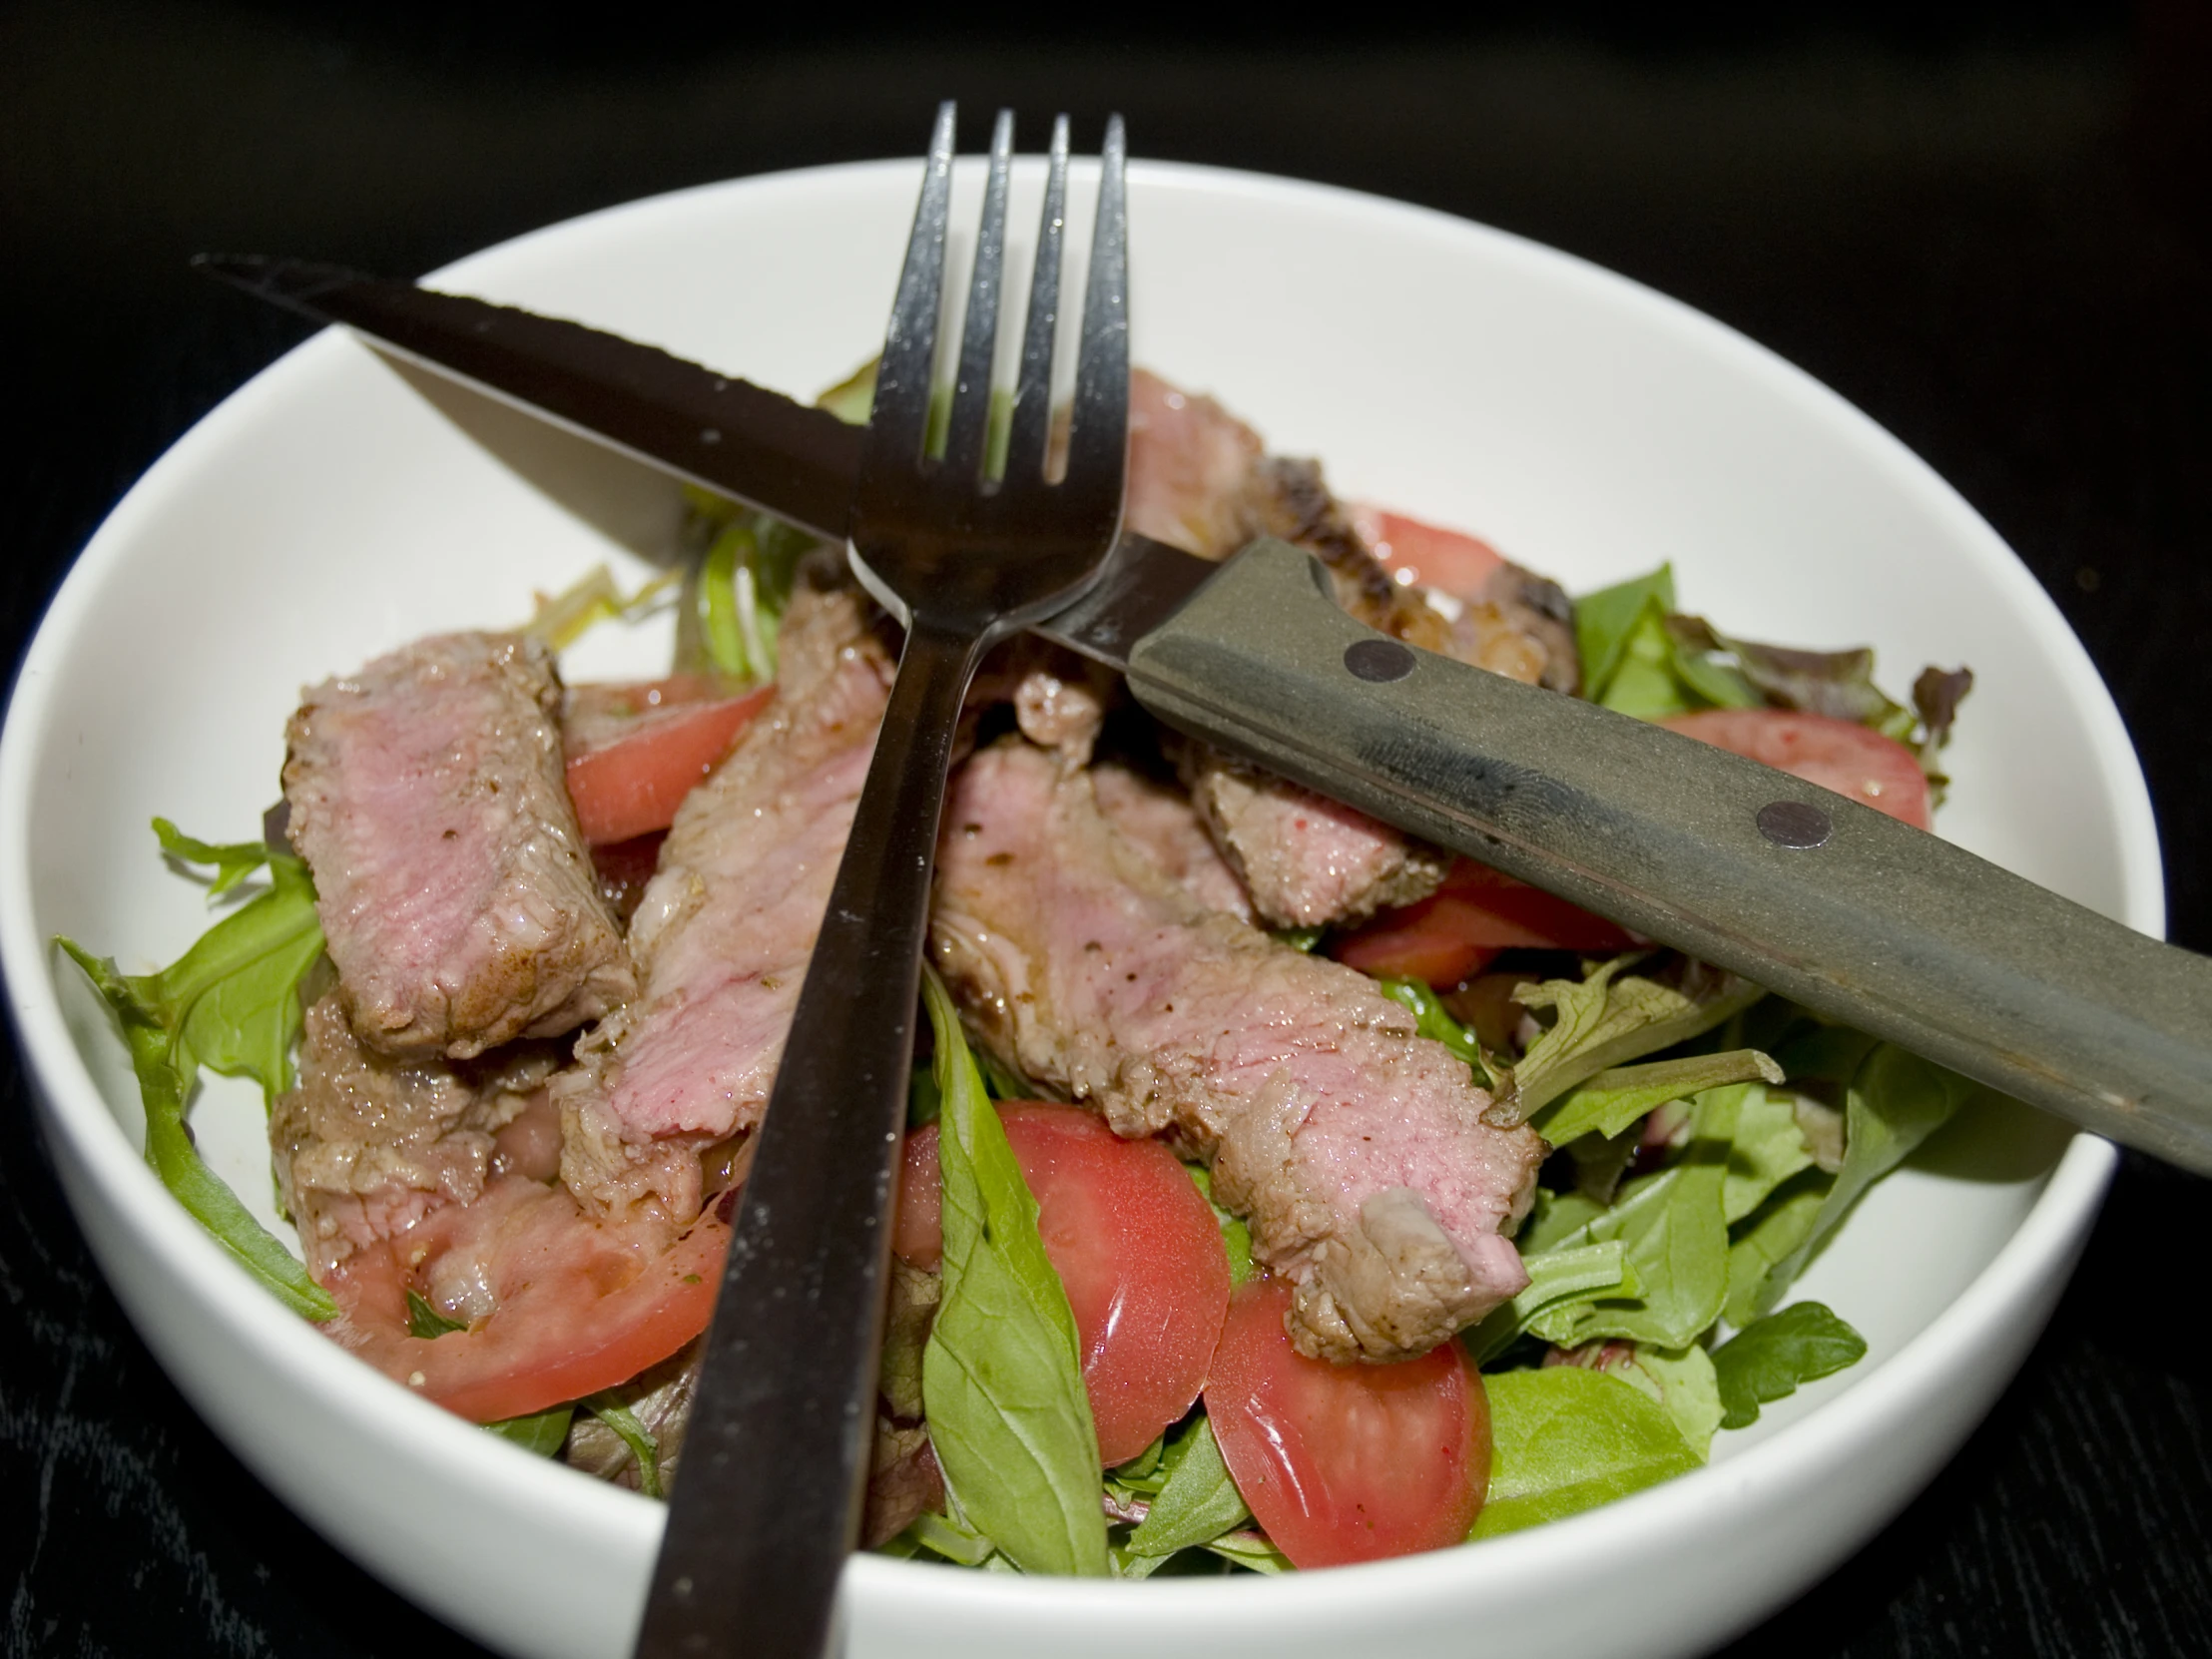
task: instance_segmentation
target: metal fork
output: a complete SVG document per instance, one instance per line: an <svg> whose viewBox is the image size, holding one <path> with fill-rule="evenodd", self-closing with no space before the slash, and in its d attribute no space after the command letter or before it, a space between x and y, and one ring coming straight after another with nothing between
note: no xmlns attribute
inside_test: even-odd
<svg viewBox="0 0 2212 1659"><path fill-rule="evenodd" d="M860 1523L873 1431L881 1322L934 850L957 718L978 660L993 644L1077 598L1098 576L1118 529L1125 467L1128 387L1124 139L1118 116L1107 130L1064 475L1049 480L1050 388L1065 214L1067 122L1057 121L1003 477L985 475L1012 137L1011 112L999 113L943 456L926 456L955 126L949 102L937 114L924 183L884 348L848 535L853 573L907 629L889 705L798 1006L736 1225L637 1654L649 1659L744 1652L759 1659L817 1659L838 1647L834 1590Z"/></svg>

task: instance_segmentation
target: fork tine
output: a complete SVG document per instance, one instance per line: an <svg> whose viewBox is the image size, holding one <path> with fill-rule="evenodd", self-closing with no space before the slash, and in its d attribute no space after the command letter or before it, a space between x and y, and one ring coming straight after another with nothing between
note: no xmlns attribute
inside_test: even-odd
<svg viewBox="0 0 2212 1659"><path fill-rule="evenodd" d="M1066 483L1078 488L1120 491L1126 461L1129 382L1127 292L1126 143L1122 118L1110 117L1101 154L1102 175L1084 312Z"/></svg>
<svg viewBox="0 0 2212 1659"><path fill-rule="evenodd" d="M983 214L979 228L944 458L950 476L962 479L980 478L985 464L1002 279L1007 194L1013 135L1013 112L1003 108L995 120Z"/></svg>
<svg viewBox="0 0 2212 1659"><path fill-rule="evenodd" d="M1050 148L1046 191L1030 287L1022 357L1014 395L1005 478L1034 482L1042 474L1050 430L1052 365L1058 312L1065 225L1065 200L1070 126L1064 114L1056 118Z"/></svg>
<svg viewBox="0 0 2212 1659"><path fill-rule="evenodd" d="M948 99L938 107L920 197L878 368L867 446L873 460L910 471L919 461L928 424L936 331L941 295L957 106Z"/></svg>

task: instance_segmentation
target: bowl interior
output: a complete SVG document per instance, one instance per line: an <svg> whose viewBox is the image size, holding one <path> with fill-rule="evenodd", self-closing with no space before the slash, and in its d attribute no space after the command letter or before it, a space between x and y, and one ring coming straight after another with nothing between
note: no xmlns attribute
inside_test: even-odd
<svg viewBox="0 0 2212 1659"><path fill-rule="evenodd" d="M1973 667L1941 832L2026 875L2154 933L2163 925L2155 837L2141 781L2110 701L2049 603L1985 524L1896 442L1818 385L1707 318L1578 262L1457 221L1343 193L1199 169L1147 165L1131 170L1136 358L1242 412L1281 450L1322 456L1336 489L1474 531L1577 592L1672 559L1683 603L1748 636L1818 646L1873 644L1893 692L1930 662ZM157 814L214 840L250 837L277 792L283 724L301 686L432 629L518 624L533 602L604 561L634 587L673 543L679 497L659 476L327 334L306 343L212 414L132 491L72 574L21 675L0 761L5 956L12 1005L58 1135L89 1172L76 1200L128 1217L118 1233L218 1341L281 1371L308 1415L369 1445L437 1447L431 1478L501 1487L564 1567L545 1576L556 1596L610 1595L630 1607L657 1522L644 1502L510 1453L357 1369L251 1289L171 1211L133 1155L141 1129L135 1087L104 1014L46 941L63 932L139 971L173 958L209 921L199 890L164 870L146 825ZM581 318L808 396L874 351L911 213L915 170L903 163L778 176L656 199L523 238L440 274L445 285ZM1802 1283L1866 1333L1870 1360L1717 1442L1717 1461L1794 1432L1929 1331L2015 1238L2069 1137L2024 1109L1990 1107L1953 1127L1874 1196ZM260 1107L251 1089L216 1084L195 1115L203 1146L236 1191L276 1225ZM666 621L601 628L569 657L571 677L653 671L669 648ZM881 1561L867 1565L869 1594L982 1598L1023 1591ZM1486 1578L1473 1551L1390 1569L1470 1586ZM393 1552L360 1546L441 1608L444 1592ZM1159 1585L1166 1608L1229 1592ZM488 1614L475 1627L505 1644L526 1638ZM1576 1521L1528 1544L1566 1550ZM225 1427L259 1466L251 1424Z"/></svg>

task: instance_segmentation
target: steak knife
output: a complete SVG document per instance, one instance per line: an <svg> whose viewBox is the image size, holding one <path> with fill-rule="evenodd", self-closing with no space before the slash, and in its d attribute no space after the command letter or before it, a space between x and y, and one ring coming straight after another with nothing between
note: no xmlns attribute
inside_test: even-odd
<svg viewBox="0 0 2212 1659"><path fill-rule="evenodd" d="M2205 1174L2212 1166L2212 961L2147 937L1930 834L1819 787L1635 719L1418 650L1367 628L1335 605L1320 561L1287 543L1263 538L1220 564L1126 533L1095 587L1034 631L1125 674L1136 701L1167 724L1415 834L1472 857L2105 1136ZM202 258L204 272L320 322L344 323L383 348L656 466L841 541L860 450L861 429L747 381L573 322L303 261Z"/></svg>

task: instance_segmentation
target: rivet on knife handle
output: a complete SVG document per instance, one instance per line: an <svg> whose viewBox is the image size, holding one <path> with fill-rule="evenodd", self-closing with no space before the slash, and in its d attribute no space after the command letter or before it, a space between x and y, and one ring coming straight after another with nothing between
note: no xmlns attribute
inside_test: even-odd
<svg viewBox="0 0 2212 1659"><path fill-rule="evenodd" d="M1333 797L1522 878L2092 1130L2212 1174L2212 961L2148 938L1927 833L1818 787L1648 724L1382 639L1333 604L1319 562L1287 543L1260 541L1222 568L1175 617L1137 643L1128 670L1136 698L1159 718Z"/></svg>

